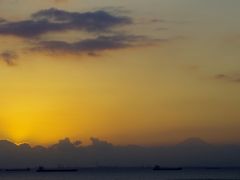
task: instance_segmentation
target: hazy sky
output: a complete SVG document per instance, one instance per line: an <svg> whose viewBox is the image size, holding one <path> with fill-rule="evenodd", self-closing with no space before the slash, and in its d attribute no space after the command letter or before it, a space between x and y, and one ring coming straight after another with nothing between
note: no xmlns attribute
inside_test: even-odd
<svg viewBox="0 0 240 180"><path fill-rule="evenodd" d="M239 130L240 126L240 68L240 21L239 0L108 0L0 0L0 139L9 139L17 143L48 144L65 137L83 140L86 144L91 136L110 141L116 144L129 144L152 145L177 142L188 137L200 137L212 143L236 143L240 142Z"/></svg>

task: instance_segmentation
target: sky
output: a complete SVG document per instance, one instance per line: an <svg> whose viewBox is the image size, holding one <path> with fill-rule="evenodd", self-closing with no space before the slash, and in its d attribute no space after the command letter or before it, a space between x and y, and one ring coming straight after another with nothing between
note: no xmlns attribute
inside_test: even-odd
<svg viewBox="0 0 240 180"><path fill-rule="evenodd" d="M85 144L90 143L89 137L97 137L119 145L135 144L148 146L175 143L190 137L199 137L211 143L222 144L239 143L240 115L239 111L240 103L240 60L240 32L239 13L240 1L236 0L147 0L123 0L119 1L105 0L0 0L0 139L7 139L16 143L24 143L48 145L66 137L76 140L81 139Z"/></svg>

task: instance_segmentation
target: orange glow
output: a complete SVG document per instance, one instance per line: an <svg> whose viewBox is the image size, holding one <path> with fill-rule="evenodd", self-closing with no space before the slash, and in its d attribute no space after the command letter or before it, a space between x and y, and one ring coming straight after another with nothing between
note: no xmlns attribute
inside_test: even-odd
<svg viewBox="0 0 240 180"><path fill-rule="evenodd" d="M209 142L214 142L226 143L239 141L240 115L239 111L240 101L239 69L240 65L239 41L240 24L238 19L240 0L228 3L222 1L213 13L210 5L197 1L186 7L179 2L155 0L153 4L143 0L121 1L100 1L70 1L54 4L54 1L28 1L28 6L24 3L13 3L9 6L8 1L0 1L0 23L2 18L12 22L29 19L32 13L54 6L61 8L68 12L82 12L100 7L125 7L131 11L129 15L134 21L143 23L134 23L126 27L120 27L116 32L126 32L126 34L146 37L146 44L141 42L134 47L128 46L122 49L111 49L102 51L98 54L78 53L63 51L56 54L50 52L32 51L33 46L41 41L60 40L70 43L95 37L97 33L79 32L74 29L58 32L49 32L33 38L18 37L11 35L0 34L0 54L10 49L19 55L15 66L8 66L0 56L0 139L9 139L17 143L27 142L33 144L51 144L63 138L68 137L74 140L79 139L87 144L92 136L118 144L156 145L166 143L178 142L189 137L200 137ZM220 74L227 74L221 78L215 78ZM202 10L204 6L204 14Z"/></svg>

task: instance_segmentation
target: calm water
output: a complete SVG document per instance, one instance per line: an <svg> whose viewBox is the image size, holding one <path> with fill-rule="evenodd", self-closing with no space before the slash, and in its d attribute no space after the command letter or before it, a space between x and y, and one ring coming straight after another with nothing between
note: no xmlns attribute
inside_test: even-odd
<svg viewBox="0 0 240 180"><path fill-rule="evenodd" d="M96 170L82 170L78 172L67 172L63 173L63 172L46 173L26 172L0 172L0 179L3 180L191 180L204 180L202 179L209 180L240 180L240 170L235 169L235 170L231 169L225 170L194 170L188 169L180 171L153 171L150 169L123 169L103 170L105 169L100 170L94 169Z"/></svg>

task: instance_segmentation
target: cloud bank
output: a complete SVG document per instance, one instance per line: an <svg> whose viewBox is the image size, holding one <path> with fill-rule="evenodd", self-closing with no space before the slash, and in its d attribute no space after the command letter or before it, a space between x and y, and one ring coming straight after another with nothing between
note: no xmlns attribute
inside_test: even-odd
<svg viewBox="0 0 240 180"><path fill-rule="evenodd" d="M190 139L176 145L156 147L144 147L132 145L124 146L116 146L106 141L100 140L97 138L91 138L92 143L87 146L83 146L80 141L72 142L67 138L66 138L53 145L46 147L39 146L31 147L27 144L15 145L14 143L4 140L0 141L0 168L33 167L39 166L39 165L47 167L69 166L80 167L110 166L152 166L156 164L160 164L163 166L221 166L225 167L240 166L240 157L239 153L240 149L240 145L213 145L196 138Z"/></svg>

